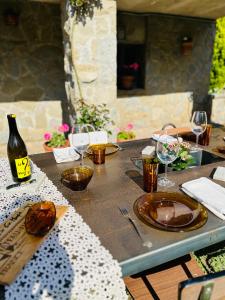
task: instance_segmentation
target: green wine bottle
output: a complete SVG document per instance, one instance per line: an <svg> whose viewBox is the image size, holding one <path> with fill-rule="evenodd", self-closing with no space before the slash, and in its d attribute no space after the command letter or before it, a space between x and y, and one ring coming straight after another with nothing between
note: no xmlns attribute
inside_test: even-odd
<svg viewBox="0 0 225 300"><path fill-rule="evenodd" d="M31 177L31 171L30 160L28 156L27 151L25 144L18 131L16 121L16 115L14 114L11 114L7 115L9 127L9 137L7 147L7 152L13 179L16 182L23 182L29 180Z"/></svg>

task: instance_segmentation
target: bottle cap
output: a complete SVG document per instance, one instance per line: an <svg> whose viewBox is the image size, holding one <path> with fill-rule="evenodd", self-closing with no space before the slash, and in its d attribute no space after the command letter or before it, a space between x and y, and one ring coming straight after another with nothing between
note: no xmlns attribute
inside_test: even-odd
<svg viewBox="0 0 225 300"><path fill-rule="evenodd" d="M8 116L12 118L16 118L16 115L14 114L9 114Z"/></svg>

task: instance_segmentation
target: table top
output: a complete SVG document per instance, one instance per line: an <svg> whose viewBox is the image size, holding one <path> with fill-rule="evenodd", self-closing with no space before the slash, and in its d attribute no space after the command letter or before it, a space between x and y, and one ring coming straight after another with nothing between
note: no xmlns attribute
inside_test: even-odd
<svg viewBox="0 0 225 300"><path fill-rule="evenodd" d="M125 204L132 212L135 200L145 193L142 188L142 178L139 172L130 159L130 157L135 157L140 156L141 151L146 145L150 145L150 139L123 143L124 149L106 157L106 162L102 165L94 165L94 174L92 179L88 186L87 191L81 192L75 192L62 185L60 181L60 175L62 171L72 166L80 164L75 162L56 164L53 154L51 153L33 155L31 158L47 175L83 218L85 222L89 225L95 234L100 238L101 242L119 262L122 268L123 276L131 275L166 262L225 239L225 223L208 211L208 221L204 226L196 230L188 232L172 232L162 231L146 225L138 220L143 231L148 234L153 245L151 249L144 247L139 237L129 221L122 216L117 206ZM198 178L202 176L209 177L213 169L218 166L225 166L225 161L177 172L170 172L169 177L177 183L174 187L167 189L167 191L179 191L179 185L189 180ZM90 159L86 158L85 163L93 165ZM218 183L225 187L225 182L219 181ZM158 187L158 191L166 191L159 187Z"/></svg>

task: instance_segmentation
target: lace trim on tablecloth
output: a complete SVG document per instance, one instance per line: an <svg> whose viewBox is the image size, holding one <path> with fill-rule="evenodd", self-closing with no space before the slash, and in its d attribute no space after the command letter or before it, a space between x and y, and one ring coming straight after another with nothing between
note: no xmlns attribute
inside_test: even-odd
<svg viewBox="0 0 225 300"><path fill-rule="evenodd" d="M127 298L120 268L118 262L112 258L111 254L101 245L99 240L91 231L89 226L83 221L81 217L57 189L50 180L46 177L37 194L22 193L18 191L7 193L0 193L0 222L2 222L16 209L24 204L29 200L36 202L42 199L50 200L59 205L70 205L67 212L50 234L46 240L36 252L33 257L23 269L15 281L9 286L5 287L5 295L6 299L57 299L62 300L71 299L84 300L93 299L97 300L114 299L122 300ZM7 159L0 159L0 185L7 181L11 175ZM33 164L33 173L42 175L43 173L37 166Z"/></svg>

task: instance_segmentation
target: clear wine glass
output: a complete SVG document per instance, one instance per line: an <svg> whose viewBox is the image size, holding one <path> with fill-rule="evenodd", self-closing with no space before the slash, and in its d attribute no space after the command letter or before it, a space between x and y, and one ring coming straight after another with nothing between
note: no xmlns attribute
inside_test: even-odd
<svg viewBox="0 0 225 300"><path fill-rule="evenodd" d="M79 124L75 124L72 129L72 143L77 153L79 153L81 158L81 165L83 165L84 155L85 152L89 146L90 142L89 133L88 127L90 126L83 124L84 125Z"/></svg>
<svg viewBox="0 0 225 300"><path fill-rule="evenodd" d="M165 165L165 174L162 178L161 176L158 180L158 183L160 186L169 187L173 186L175 184L173 181L169 180L167 176L168 164L169 164L176 160L178 156L180 148L179 143L179 139L176 137L172 137L164 134L164 135L159 136L159 138L157 142L156 150L157 156L161 162Z"/></svg>
<svg viewBox="0 0 225 300"><path fill-rule="evenodd" d="M192 131L196 136L196 148L198 148L198 144L199 136L206 130L207 122L207 115L205 111L195 111L193 114L191 121L191 127Z"/></svg>

